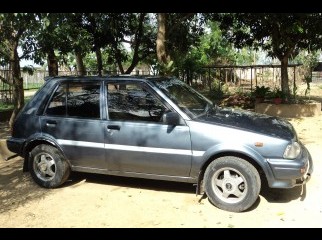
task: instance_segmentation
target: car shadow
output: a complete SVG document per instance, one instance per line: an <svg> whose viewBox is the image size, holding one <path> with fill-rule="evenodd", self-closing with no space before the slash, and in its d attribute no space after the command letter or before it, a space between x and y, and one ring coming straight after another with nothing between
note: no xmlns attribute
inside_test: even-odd
<svg viewBox="0 0 322 240"><path fill-rule="evenodd" d="M24 205L33 200L38 199L43 199L54 190L42 188L35 183L31 178L29 173L22 173L22 160L18 157L9 162L2 161L0 165L0 204L1 202L0 214ZM123 177L98 174L76 172L72 172L67 182L59 188L63 188L76 185L84 181L90 183L111 185L118 187L126 187L131 188L152 190L157 191L174 192L191 194L195 194L196 188L192 183L186 183L145 179L137 178ZM267 185L263 185L260 196L251 208L246 211L247 212L251 211L257 208L261 201L261 197L272 203L286 203L300 198L300 202L304 200L306 196L306 186L300 186L290 189L270 189ZM197 195L198 202L208 201L206 194L202 195Z"/></svg>
<svg viewBox="0 0 322 240"><path fill-rule="evenodd" d="M132 188L152 190L161 191L171 192L190 193L196 193L196 188L193 184L189 183L176 182L159 180L148 179L127 177L114 176L110 175L98 174L78 172L72 172L67 182L63 186L67 187L68 186L74 185L81 182L85 180L85 181L90 183L105 184L120 187L128 187Z"/></svg>
<svg viewBox="0 0 322 240"><path fill-rule="evenodd" d="M301 186L297 186L293 188L289 189L277 189L269 188L269 187L265 185L261 187L260 196L250 208L243 212L249 212L256 209L260 204L261 200L261 197L265 199L267 202L272 203L286 203L290 202L294 200L300 199L300 201L304 201L306 196L306 185Z"/></svg>
<svg viewBox="0 0 322 240"><path fill-rule="evenodd" d="M301 186L297 186L293 188L287 189L283 189L269 188L267 184L263 184L262 188L261 189L260 195L264 198L269 202L278 203L285 203L298 199L300 199L300 201L304 201L306 197L306 185Z"/></svg>
<svg viewBox="0 0 322 240"><path fill-rule="evenodd" d="M22 206L26 206L30 201L43 199L53 190L39 187L32 179L29 173L24 173L22 170L23 161L19 156L9 161L3 161L0 157L0 214L6 213L11 210L14 210Z"/></svg>
<svg viewBox="0 0 322 240"><path fill-rule="evenodd" d="M157 191L174 192L194 194L196 193L196 188L193 184L189 183L175 182L167 181L125 177L97 174L77 172L72 172L69 180L61 187L66 187L71 186L84 181L91 183L112 185L119 187L127 187L131 188L153 190ZM263 184L260 192L260 196L256 201L252 207L245 211L246 212L251 211L255 209L259 206L261 201L261 197L272 203L286 203L300 198L301 202L305 199L306 195L306 186L298 186L291 189L277 189L269 188L267 184ZM202 195L198 195L199 200L198 201L199 203L203 201L208 200L206 194Z"/></svg>

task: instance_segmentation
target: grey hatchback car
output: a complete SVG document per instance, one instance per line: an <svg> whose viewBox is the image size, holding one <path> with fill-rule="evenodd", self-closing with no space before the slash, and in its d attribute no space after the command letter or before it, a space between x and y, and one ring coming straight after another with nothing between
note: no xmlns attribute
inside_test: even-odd
<svg viewBox="0 0 322 240"><path fill-rule="evenodd" d="M120 76L92 77L53 77L48 79L43 86L25 106L17 117L13 127L12 136L7 141L8 149L24 158L24 171L29 171L33 179L42 187L53 188L62 185L69 177L70 171L76 171L192 183L197 185L197 194L206 194L211 203L217 207L228 211L239 212L249 209L257 199L263 182L272 188L289 188L306 183L310 178L313 168L312 160L309 152L299 140L295 130L289 122L278 118L247 111L219 107L197 92L179 79L166 77Z"/></svg>

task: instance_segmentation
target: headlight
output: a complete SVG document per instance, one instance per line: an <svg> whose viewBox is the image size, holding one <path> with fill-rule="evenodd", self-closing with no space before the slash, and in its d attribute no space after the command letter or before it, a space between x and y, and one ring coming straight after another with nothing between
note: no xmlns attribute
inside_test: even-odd
<svg viewBox="0 0 322 240"><path fill-rule="evenodd" d="M301 147L299 143L295 142L293 142L293 143L287 146L284 153L283 157L287 159L294 159L298 157L301 152Z"/></svg>

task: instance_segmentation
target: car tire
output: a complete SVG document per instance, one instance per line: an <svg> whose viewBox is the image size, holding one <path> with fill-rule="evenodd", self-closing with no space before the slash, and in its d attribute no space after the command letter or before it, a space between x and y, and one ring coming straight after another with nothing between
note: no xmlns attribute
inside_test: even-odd
<svg viewBox="0 0 322 240"><path fill-rule="evenodd" d="M69 165L60 151L56 148L50 145L42 144L35 147L30 153L30 157L28 162L29 166L29 170L34 181L41 186L47 188L54 188L59 186L63 184L68 178L70 173L70 169Z"/></svg>
<svg viewBox="0 0 322 240"><path fill-rule="evenodd" d="M204 187L209 200L212 204L221 209L233 212L241 212L250 208L258 198L261 186L261 180L258 172L254 166L245 160L237 157L229 156L225 156L217 159L210 163L205 172L204 179Z"/></svg>

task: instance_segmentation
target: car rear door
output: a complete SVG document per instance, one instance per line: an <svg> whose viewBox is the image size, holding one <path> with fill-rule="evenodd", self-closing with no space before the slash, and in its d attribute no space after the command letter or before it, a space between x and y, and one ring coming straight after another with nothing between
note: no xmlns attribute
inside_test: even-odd
<svg viewBox="0 0 322 240"><path fill-rule="evenodd" d="M172 111L163 100L145 83L132 81L128 82L113 82L105 84L105 89L107 93L108 119L105 124L105 130L106 138L105 147L109 171L117 171L126 173L149 174L172 176L189 176L192 156L189 128L185 124L174 126L167 125L162 122L162 116L165 111Z"/></svg>
<svg viewBox="0 0 322 240"><path fill-rule="evenodd" d="M100 100L101 85L100 81L83 82L79 81L67 81L61 83L54 92L44 113L40 118L42 133L48 138L53 138L59 145L62 149L64 154L74 167L85 168L102 169L106 170L106 162L104 148L104 134L103 129L104 123L101 119Z"/></svg>

